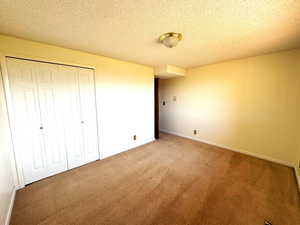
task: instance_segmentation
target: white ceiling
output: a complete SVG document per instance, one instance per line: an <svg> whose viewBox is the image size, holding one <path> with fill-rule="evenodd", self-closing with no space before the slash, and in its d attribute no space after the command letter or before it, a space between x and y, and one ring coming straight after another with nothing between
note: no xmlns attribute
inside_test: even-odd
<svg viewBox="0 0 300 225"><path fill-rule="evenodd" d="M153 66L171 64L187 68L227 60L293 48L300 47L300 0L0 0L0 33L11 35L22 38L89 52L120 59ZM157 42L159 35L170 31L183 33L184 39L178 46L172 49L167 48Z"/></svg>

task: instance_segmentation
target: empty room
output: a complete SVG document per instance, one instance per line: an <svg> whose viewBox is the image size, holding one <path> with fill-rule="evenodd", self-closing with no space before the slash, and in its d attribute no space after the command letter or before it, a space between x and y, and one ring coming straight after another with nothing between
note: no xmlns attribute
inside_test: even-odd
<svg viewBox="0 0 300 225"><path fill-rule="evenodd" d="M300 225L300 0L111 0L0 0L0 225Z"/></svg>

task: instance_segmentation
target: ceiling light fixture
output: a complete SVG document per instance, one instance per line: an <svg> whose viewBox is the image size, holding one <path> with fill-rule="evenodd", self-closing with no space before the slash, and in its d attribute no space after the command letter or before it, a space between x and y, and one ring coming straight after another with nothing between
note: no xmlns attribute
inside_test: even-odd
<svg viewBox="0 0 300 225"><path fill-rule="evenodd" d="M169 32L164 34L159 37L160 42L164 44L166 47L171 48L175 47L182 38L183 37L181 33L179 33Z"/></svg>

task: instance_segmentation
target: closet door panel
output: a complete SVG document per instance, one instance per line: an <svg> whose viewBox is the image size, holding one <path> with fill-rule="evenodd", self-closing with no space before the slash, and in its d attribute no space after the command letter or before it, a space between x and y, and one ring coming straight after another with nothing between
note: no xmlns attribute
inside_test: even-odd
<svg viewBox="0 0 300 225"><path fill-rule="evenodd" d="M15 129L14 144L16 150L22 157L22 164L25 182L27 184L40 179L47 177L48 172L47 163L43 139L43 134L41 128L41 122L38 97L38 88L37 88L33 62L15 59L11 58L7 58L7 63L9 75L9 79L14 112L14 131Z"/></svg>
<svg viewBox="0 0 300 225"><path fill-rule="evenodd" d="M24 174L25 182L30 183L47 177L48 171L47 157L45 153L45 146L43 140L43 132L39 129L41 125L37 119L39 116L37 99L36 92L27 88L24 92L23 100L21 96L17 99L21 101L20 108L22 108L23 116L18 115L18 121L17 119L18 127L18 148L22 153Z"/></svg>
<svg viewBox="0 0 300 225"><path fill-rule="evenodd" d="M78 75L77 68L73 67L63 66L59 66L59 73L62 87L63 87L62 91L64 96L63 110L64 118L64 123L63 121L64 126L66 145L67 150L68 164L69 169L74 168L80 166L84 164L84 156L83 143L81 129L80 103L78 88Z"/></svg>
<svg viewBox="0 0 300 225"><path fill-rule="evenodd" d="M90 69L78 68L79 86L80 97L82 126L83 146L85 154L85 159L86 163L89 162L94 161L99 159L98 138L97 121L95 92L94 71Z"/></svg>
<svg viewBox="0 0 300 225"><path fill-rule="evenodd" d="M11 58L7 58L8 69L10 86L13 104L14 118L14 128L15 133L14 142L16 150L22 157L22 164L25 182L27 184L64 171L68 169L71 169L99 159L98 138L94 75L94 70L68 66Z"/></svg>
<svg viewBox="0 0 300 225"><path fill-rule="evenodd" d="M57 65L55 65L44 63L35 63L35 70L37 74L37 79L39 94L39 98L41 115L44 138L45 146L45 150L47 158L48 170L49 175L57 174L67 169L67 162L64 139L64 131L62 123L64 121L62 120L63 114L62 110L63 105L61 101L62 93L59 91L57 79L58 75L58 70Z"/></svg>

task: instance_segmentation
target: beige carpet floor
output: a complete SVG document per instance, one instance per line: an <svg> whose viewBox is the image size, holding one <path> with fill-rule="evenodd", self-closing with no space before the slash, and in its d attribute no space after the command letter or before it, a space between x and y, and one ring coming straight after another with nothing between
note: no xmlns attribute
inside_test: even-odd
<svg viewBox="0 0 300 225"><path fill-rule="evenodd" d="M287 167L205 144L167 134L162 134L159 140L112 157L83 166L32 184L18 191L12 215L11 225L263 225L266 219L274 225L300 225L300 203L295 176L292 169Z"/></svg>

